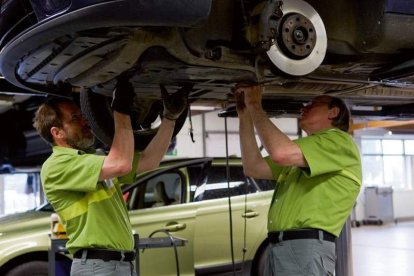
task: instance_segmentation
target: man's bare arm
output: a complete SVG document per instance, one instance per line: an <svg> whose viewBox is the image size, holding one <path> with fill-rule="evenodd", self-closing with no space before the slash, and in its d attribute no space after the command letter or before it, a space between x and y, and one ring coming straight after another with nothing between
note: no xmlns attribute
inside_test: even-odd
<svg viewBox="0 0 414 276"><path fill-rule="evenodd" d="M166 119L164 119L161 124L157 132L157 133L148 145L145 150L141 153L139 162L138 163L137 173L139 173L155 169L159 167L160 163L166 152L170 144L175 125L175 121Z"/></svg>
<svg viewBox="0 0 414 276"><path fill-rule="evenodd" d="M274 162L283 166L291 166L306 167L307 165L306 161L298 145L294 143L291 139L272 123L263 109L261 104L262 96L261 98L262 88L259 86L243 87L245 95L245 104L251 115L252 121L261 140L270 157Z"/></svg>
<svg viewBox="0 0 414 276"><path fill-rule="evenodd" d="M243 165L244 173L249 176L262 179L272 179L272 174L270 169L268 165L262 156L258 147L256 140L253 123L249 111L246 107L244 103L244 94L236 90L234 93L236 100L236 104L239 120L239 124L240 142Z"/></svg>
<svg viewBox="0 0 414 276"><path fill-rule="evenodd" d="M115 131L113 140L112 145L108 154L105 158L104 161L99 178L99 180L103 180L124 175L128 173L132 170L132 165L134 149L134 141L130 118L130 116L114 111L114 117Z"/></svg>

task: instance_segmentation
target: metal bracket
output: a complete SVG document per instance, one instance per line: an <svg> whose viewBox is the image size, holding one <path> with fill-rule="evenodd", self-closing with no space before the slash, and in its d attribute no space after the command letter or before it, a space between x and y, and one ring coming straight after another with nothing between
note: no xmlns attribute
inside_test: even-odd
<svg viewBox="0 0 414 276"><path fill-rule="evenodd" d="M260 48L267 51L270 49L273 40L278 37L279 31L278 32L280 20L283 16L282 7L284 1L269 0L263 9L260 16L259 29Z"/></svg>

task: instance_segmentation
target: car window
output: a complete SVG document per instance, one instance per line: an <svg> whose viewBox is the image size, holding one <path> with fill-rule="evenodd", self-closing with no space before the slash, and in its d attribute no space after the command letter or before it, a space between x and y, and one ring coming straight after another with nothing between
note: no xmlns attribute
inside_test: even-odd
<svg viewBox="0 0 414 276"><path fill-rule="evenodd" d="M5 215L24 212L35 209L43 205L46 201L43 191L40 178L40 172L33 170L33 171L29 168L25 171L16 171L13 167L6 165L2 165L0 168L0 193L2 200L0 204L0 215Z"/></svg>
<svg viewBox="0 0 414 276"><path fill-rule="evenodd" d="M207 179L207 174L211 165L211 163L203 163L201 164L195 164L187 167L187 172L189 177L190 189L190 202L193 202L195 193L197 187L202 185L202 184L206 183Z"/></svg>
<svg viewBox="0 0 414 276"><path fill-rule="evenodd" d="M128 191L124 196L129 210L159 207L183 203L187 202L187 176L190 186L189 202L214 199L227 197L228 195L235 196L241 195L274 189L274 182L270 180L260 180L248 178L244 175L242 166L230 166L230 175L229 182L230 190L228 187L226 166L211 165L208 163L200 163L196 164L190 164L185 167L172 169L159 174L139 183L136 187Z"/></svg>
<svg viewBox="0 0 414 276"><path fill-rule="evenodd" d="M175 171L170 171L156 176L140 184L129 192L127 199L127 205L130 210L164 206L182 203L185 200L183 190L183 184L184 182L182 173L177 170Z"/></svg>
<svg viewBox="0 0 414 276"><path fill-rule="evenodd" d="M274 180L264 179L252 179L260 190L260 191L264 191L273 190L275 188L276 182Z"/></svg>
<svg viewBox="0 0 414 276"><path fill-rule="evenodd" d="M200 183L196 186L192 185L190 190L194 190L194 194L193 201L208 200L222 198L227 197L230 193L230 196L234 196L247 194L256 192L257 191L256 187L247 181L241 166L230 166L229 177L229 182L227 179L227 171L226 166L212 166L208 171L207 178L204 183Z"/></svg>

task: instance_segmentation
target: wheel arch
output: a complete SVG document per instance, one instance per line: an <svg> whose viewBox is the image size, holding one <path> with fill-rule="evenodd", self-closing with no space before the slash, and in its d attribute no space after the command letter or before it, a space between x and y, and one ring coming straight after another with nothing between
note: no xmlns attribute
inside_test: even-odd
<svg viewBox="0 0 414 276"><path fill-rule="evenodd" d="M7 272L21 264L31 261L48 261L48 252L46 251L34 251L17 256L7 261L5 264L1 265L0 270L0 275L5 275Z"/></svg>
<svg viewBox="0 0 414 276"><path fill-rule="evenodd" d="M48 252L46 251L35 251L27 253L15 257L7 261L7 262L0 266L0 275L6 275L6 273L20 265L28 262L39 261L43 261L48 262ZM56 260L71 260L70 258L62 254L57 254L56 256Z"/></svg>
<svg viewBox="0 0 414 276"><path fill-rule="evenodd" d="M265 252L269 245L269 241L267 237L266 239L264 239L257 250L252 263L250 275L254 276L258 276L263 275L263 269L265 268L260 269L260 263L262 259L263 261L262 257L264 257Z"/></svg>

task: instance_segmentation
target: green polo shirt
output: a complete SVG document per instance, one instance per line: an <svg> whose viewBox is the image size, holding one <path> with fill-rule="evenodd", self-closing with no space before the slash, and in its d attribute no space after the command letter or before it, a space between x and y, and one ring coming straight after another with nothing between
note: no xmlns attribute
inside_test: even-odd
<svg viewBox="0 0 414 276"><path fill-rule="evenodd" d="M290 167L282 167L273 162L269 157L265 158L271 168L273 176L277 184L268 216L268 231L280 231L305 228L315 228L324 230L338 236L355 203L357 197L359 193L362 180L362 176L360 155L357 147L349 134L338 129L332 128L315 133L309 136L294 141L300 148L309 166L308 168Z"/></svg>
<svg viewBox="0 0 414 276"><path fill-rule="evenodd" d="M86 153L75 149L55 146L52 154L45 162L42 167L41 174L42 185L48 200L62 220L68 235L67 249L72 254L82 248L107 248L119 250L133 250L134 244L132 232L127 210L120 187L120 182L125 179L129 181L133 180L135 175L134 171L124 179L114 179L106 183L98 180L105 156ZM136 159L133 167L136 168Z"/></svg>

